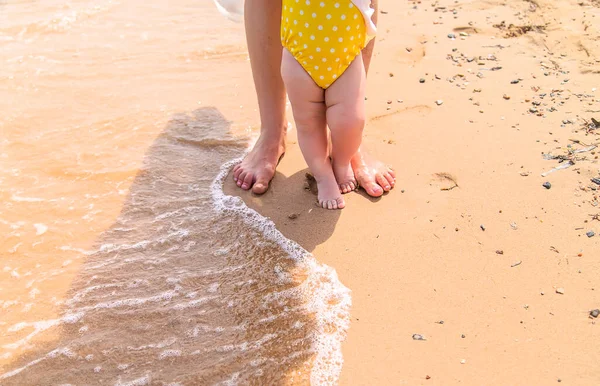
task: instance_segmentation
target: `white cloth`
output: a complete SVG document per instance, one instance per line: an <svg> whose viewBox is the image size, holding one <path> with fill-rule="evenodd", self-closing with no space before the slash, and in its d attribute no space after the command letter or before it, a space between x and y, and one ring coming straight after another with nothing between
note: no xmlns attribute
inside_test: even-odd
<svg viewBox="0 0 600 386"><path fill-rule="evenodd" d="M371 0L351 0L354 5L359 9L363 16L365 22L367 34L366 40L366 44L375 37L376 33L376 27L372 19L373 13L374 15L374 10L371 6Z"/></svg>

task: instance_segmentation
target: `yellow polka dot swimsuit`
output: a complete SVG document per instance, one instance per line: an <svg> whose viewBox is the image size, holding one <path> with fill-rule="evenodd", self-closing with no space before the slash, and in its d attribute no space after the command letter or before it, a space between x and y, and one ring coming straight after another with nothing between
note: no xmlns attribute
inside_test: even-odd
<svg viewBox="0 0 600 386"><path fill-rule="evenodd" d="M371 38L367 35L367 27L362 13L351 0L282 0L281 40L283 45L307 72L319 87L326 89L338 79L366 45Z"/></svg>

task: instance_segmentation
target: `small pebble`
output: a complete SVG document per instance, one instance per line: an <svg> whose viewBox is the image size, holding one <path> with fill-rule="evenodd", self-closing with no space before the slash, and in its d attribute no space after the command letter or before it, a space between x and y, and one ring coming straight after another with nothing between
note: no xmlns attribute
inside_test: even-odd
<svg viewBox="0 0 600 386"><path fill-rule="evenodd" d="M443 100L437 100L436 103L438 106L442 105L444 103Z"/></svg>
<svg viewBox="0 0 600 386"><path fill-rule="evenodd" d="M288 217L288 218L293 220L298 218L298 214L296 213L291 213L293 214L289 214Z"/></svg>
<svg viewBox="0 0 600 386"><path fill-rule="evenodd" d="M564 294L565 291L564 288L560 287L556 289L556 293L560 294Z"/></svg>
<svg viewBox="0 0 600 386"><path fill-rule="evenodd" d="M549 182L545 182L544 184L543 182L543 187L547 189L550 189L551 187L551 183Z"/></svg>
<svg viewBox="0 0 600 386"><path fill-rule="evenodd" d="M425 79L423 78L422 78L418 81L421 83L425 83Z"/></svg>
<svg viewBox="0 0 600 386"><path fill-rule="evenodd" d="M511 83L512 84L517 84L521 81L517 79L516 80L512 80Z"/></svg>
<svg viewBox="0 0 600 386"><path fill-rule="evenodd" d="M595 232L593 231L588 231L586 234L586 236L590 238L595 236Z"/></svg>
<svg viewBox="0 0 600 386"><path fill-rule="evenodd" d="M425 341L426 339L423 335L419 334L413 334L412 338L414 339L412 340L416 340Z"/></svg>
<svg viewBox="0 0 600 386"><path fill-rule="evenodd" d="M600 314L600 309L595 309L590 311L590 316L594 318L597 318Z"/></svg>
<svg viewBox="0 0 600 386"><path fill-rule="evenodd" d="M504 254L503 250L496 250L496 254L503 255Z"/></svg>
<svg viewBox="0 0 600 386"><path fill-rule="evenodd" d="M453 39L457 38L456 37L456 35L452 33L450 33L449 35L448 33L448 38Z"/></svg>
<svg viewBox="0 0 600 386"><path fill-rule="evenodd" d="M484 231L486 230L485 226L483 225L484 224L480 225L481 230Z"/></svg>
<svg viewBox="0 0 600 386"><path fill-rule="evenodd" d="M461 334L461 338L463 338L463 339L467 337L463 334Z"/></svg>
<svg viewBox="0 0 600 386"><path fill-rule="evenodd" d="M463 358L460 362L461 364L465 364L466 362L465 358L464 360Z"/></svg>

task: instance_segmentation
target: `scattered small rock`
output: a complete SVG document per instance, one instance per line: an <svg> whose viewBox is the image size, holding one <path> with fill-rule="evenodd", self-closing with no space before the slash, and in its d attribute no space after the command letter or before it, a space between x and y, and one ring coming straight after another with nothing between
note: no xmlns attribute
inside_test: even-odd
<svg viewBox="0 0 600 386"><path fill-rule="evenodd" d="M512 80L511 83L512 84L517 84L521 81L517 79L516 80Z"/></svg>
<svg viewBox="0 0 600 386"><path fill-rule="evenodd" d="M591 316L589 317L597 318L600 314L600 309L593 309L595 310L591 310L589 315Z"/></svg>
<svg viewBox="0 0 600 386"><path fill-rule="evenodd" d="M432 378L428 375L426 375L425 379L428 380Z"/></svg>
<svg viewBox="0 0 600 386"><path fill-rule="evenodd" d="M291 213L293 214L289 214L288 217L288 218L293 220L298 218L299 214L297 213Z"/></svg>
<svg viewBox="0 0 600 386"><path fill-rule="evenodd" d="M465 336L467 335L461 334L461 338L463 338L463 339L467 337Z"/></svg>
<svg viewBox="0 0 600 386"><path fill-rule="evenodd" d="M439 106L443 104L444 103L443 100L437 100L435 103Z"/></svg>
<svg viewBox="0 0 600 386"><path fill-rule="evenodd" d="M424 78L420 78L419 82L421 83L425 83L425 79Z"/></svg>
<svg viewBox="0 0 600 386"><path fill-rule="evenodd" d="M588 231L586 234L586 236L590 238L595 236L595 232L593 231Z"/></svg>
<svg viewBox="0 0 600 386"><path fill-rule="evenodd" d="M496 252L494 253L501 255L505 254L504 253L503 250L496 250Z"/></svg>
<svg viewBox="0 0 600 386"><path fill-rule="evenodd" d="M483 225L484 224L480 225L481 230L484 231L486 230L485 226Z"/></svg>
<svg viewBox="0 0 600 386"><path fill-rule="evenodd" d="M551 187L551 183L549 182L544 182L542 186L547 189L550 189Z"/></svg>
<svg viewBox="0 0 600 386"><path fill-rule="evenodd" d="M413 334L412 337L413 340L425 341L426 339L423 335L419 334Z"/></svg>
<svg viewBox="0 0 600 386"><path fill-rule="evenodd" d="M506 94L504 94L503 97L505 100L509 100L512 98Z"/></svg>
<svg viewBox="0 0 600 386"><path fill-rule="evenodd" d="M461 364L465 364L466 362L465 358L464 360L463 358L460 362Z"/></svg>
<svg viewBox="0 0 600 386"><path fill-rule="evenodd" d="M450 33L449 35L448 33L448 38L452 39L456 39L456 35L452 33Z"/></svg>
<svg viewBox="0 0 600 386"><path fill-rule="evenodd" d="M564 288L560 287L556 289L556 293L560 294L564 294L565 291Z"/></svg>

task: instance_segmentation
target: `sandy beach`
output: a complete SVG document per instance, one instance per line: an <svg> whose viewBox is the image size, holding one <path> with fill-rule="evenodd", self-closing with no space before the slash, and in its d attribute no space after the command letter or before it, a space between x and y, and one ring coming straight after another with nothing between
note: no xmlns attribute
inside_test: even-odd
<svg viewBox="0 0 600 386"><path fill-rule="evenodd" d="M0 1L0 257L0 385L110 384L163 385L263 384L420 385L600 385L600 254L600 3L596 0L381 1L375 51L368 78L365 146L373 156L395 168L397 187L377 200L360 191L345 196L347 207L339 212L317 209L293 126L288 133L287 150L267 193L260 197L236 188L230 175L221 190L222 165L240 157L259 133L260 123L242 24L225 19L211 1L121 2L114 0Z"/></svg>
<svg viewBox="0 0 600 386"><path fill-rule="evenodd" d="M598 152L600 130L590 119L600 117L600 48L597 1L408 1L382 2L374 60L368 78L368 120L364 142L373 154L396 169L399 178L395 189L380 199L371 199L362 192L346 196L347 208L331 213L314 207L315 195L304 188L306 168L293 133L270 190L261 198L240 191L230 182L225 191L240 195L248 205L274 221L283 234L299 243L324 263L336 269L341 280L352 292L351 325L343 348L344 364L341 380L342 385L414 384L521 385L562 383L587 386L600 382L600 355L594 342L600 337L597 320L589 312L600 307L600 238L587 232L600 232L597 184L590 180L599 176ZM572 161L574 165L542 177L542 173ZM426 340L413 340L413 334L421 334Z"/></svg>

